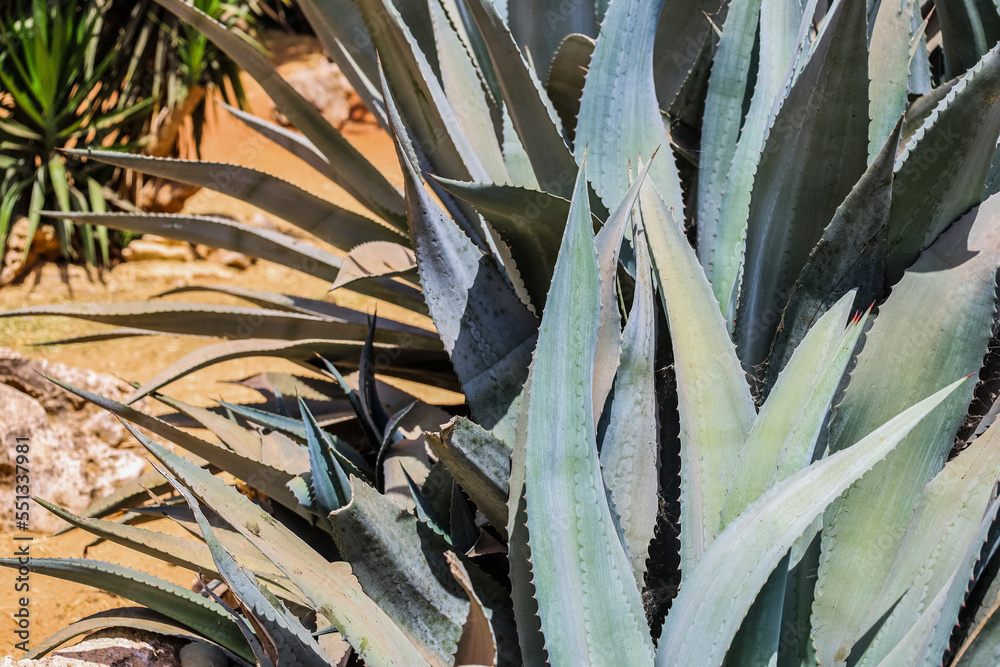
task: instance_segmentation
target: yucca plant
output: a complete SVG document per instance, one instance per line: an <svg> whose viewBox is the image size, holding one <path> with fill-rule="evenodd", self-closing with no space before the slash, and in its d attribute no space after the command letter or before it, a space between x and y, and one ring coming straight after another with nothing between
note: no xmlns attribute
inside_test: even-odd
<svg viewBox="0 0 1000 667"><path fill-rule="evenodd" d="M122 404L68 388L197 456L197 464L134 432L158 462L160 471L76 517L50 506L71 523L226 582L240 609L119 567L74 559L32 562L34 570L106 587L160 613L134 612L73 625L37 652L101 625L136 625L214 642L240 662L329 665L356 658L368 665L994 665L999 644L996 529L1000 433L972 376L991 380L1000 223L996 149L1000 126L1000 49L984 44L977 63L952 82L929 66L918 5L838 0L822 15L795 0L732 0L717 35L687 7L646 0L586 6L601 26L595 42L576 35L560 43L545 87L507 28L502 3L472 0L302 2L325 44L396 141L406 192L394 190L278 78L257 52L179 0L158 0L201 29L260 81L310 141L242 115L248 122L331 175L380 218L316 217L311 228L347 247L371 230L394 230L392 251L415 262L421 297L466 397L470 415L453 417L376 382L375 366L401 366L409 341L376 345L377 325L355 333L365 341L334 342L348 327L324 319L301 340L276 312L259 310L259 329L286 336L205 348L136 393L154 395L216 433L214 445ZM225 404L221 412L199 409L157 393L170 378L219 358L272 350L320 368L324 381L272 375L275 412ZM228 173L220 187L295 222L314 201L288 184L246 170L91 153L93 157L193 181ZM62 314L153 329L224 335L229 309L196 318L176 307L124 315L79 306L18 314ZM211 220L134 216L104 220L201 238L221 226ZM675 54L693 39L680 84L657 75L657 26L682 35L669 43ZM134 525L151 516L168 516L190 528L195 540L169 539ZM378 269L347 257L321 275L398 274L406 262ZM245 292L252 301L297 309L319 307L292 297ZM398 294L394 283L360 282L349 283L376 296ZM251 230L212 237L244 249ZM221 469L241 482L234 488L212 474ZM282 397L299 392L297 417ZM351 360L359 372L346 376L337 367ZM678 141L694 127L697 144ZM151 505L143 485L162 495Z"/></svg>
<svg viewBox="0 0 1000 667"><path fill-rule="evenodd" d="M137 144L140 137L123 130L130 122L149 114L154 99L131 98L121 94L126 74L120 56L135 35L136 21L125 21L120 30L105 29L105 13L111 4L108 0L71 0L57 4L43 0L17 0L0 9L0 167L3 171L0 204L0 253L4 251L14 216L29 215L31 239L40 222L40 209L57 208L62 211L104 211L107 205L104 187L114 170L98 163L85 166L71 160L69 169L58 149L79 144L99 145L107 149L126 149ZM81 246L89 263L95 263L99 246L105 264L109 261L109 243L106 227L81 226ZM64 257L75 256L72 225L64 221L56 225Z"/></svg>

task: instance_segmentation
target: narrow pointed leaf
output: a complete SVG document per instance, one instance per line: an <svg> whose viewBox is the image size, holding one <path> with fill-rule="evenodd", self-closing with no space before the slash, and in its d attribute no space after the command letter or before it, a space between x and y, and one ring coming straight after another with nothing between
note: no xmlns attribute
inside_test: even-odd
<svg viewBox="0 0 1000 667"><path fill-rule="evenodd" d="M720 515L725 499L725 491L738 464L740 452L756 417L755 406L725 323L706 276L686 238L680 223L672 214L652 183L646 181L640 192L640 204L656 280L666 312L671 335L679 393L681 457L681 572L685 577L718 533Z"/></svg>
<svg viewBox="0 0 1000 667"><path fill-rule="evenodd" d="M189 627L235 653L245 660L252 660L252 655L236 625L221 606L185 588L136 570L105 562L81 559L32 558L28 567L31 572L96 587L137 602L163 614ZM0 565L16 569L20 566L17 558L0 558Z"/></svg>
<svg viewBox="0 0 1000 667"><path fill-rule="evenodd" d="M362 242L378 240L399 242L404 240L405 226L400 230L336 205L275 176L245 166L198 160L182 160L135 155L119 152L91 150L66 150L71 155L87 157L96 161L203 187L234 197L272 214L318 237L336 247L346 250Z"/></svg>
<svg viewBox="0 0 1000 667"><path fill-rule="evenodd" d="M274 598L265 594L253 574L247 572L217 538L211 526L194 497L180 482L165 474L179 494L185 499L192 511L219 572L244 609L249 613L251 622L258 630L258 638L269 643L274 661L278 665L290 664L305 667L329 667L330 660L308 631Z"/></svg>
<svg viewBox="0 0 1000 667"><path fill-rule="evenodd" d="M615 380L608 426L604 431L600 454L604 482L610 493L621 529L627 541L629 555L638 590L643 591L649 545L652 540L658 512L659 448L655 377L656 315L651 272L644 232L638 227L634 233L636 257L636 290L622 338L620 362ZM618 312L613 302L602 300L602 309L611 308Z"/></svg>
<svg viewBox="0 0 1000 667"><path fill-rule="evenodd" d="M854 299L853 292L846 295L812 327L797 348L764 404L747 439L728 493L722 515L723 527L771 487L813 462L817 439L827 422L828 413L863 328L857 321L848 322Z"/></svg>
<svg viewBox="0 0 1000 667"><path fill-rule="evenodd" d="M501 530L506 530L507 516L508 481L510 468L510 447L478 425L462 417L456 417L443 428L440 437L428 433L428 444L436 456L441 460L479 509L494 526Z"/></svg>
<svg viewBox="0 0 1000 667"><path fill-rule="evenodd" d="M892 286L933 240L963 213L980 201L1000 130L1000 105L995 104L1000 78L1000 45L985 55L954 87L938 105L909 142L897 162L892 205L888 222L887 283Z"/></svg>
<svg viewBox="0 0 1000 667"><path fill-rule="evenodd" d="M577 170L577 164L559 131L555 113L547 103L547 99L537 78L524 59L497 7L489 0L468 0L468 7L483 36L511 120L541 189L563 197L570 195Z"/></svg>
<svg viewBox="0 0 1000 667"><path fill-rule="evenodd" d="M600 277L591 223L586 181L581 169L540 332L532 372L531 389L526 400L525 492L531 568L546 651L552 664L651 664L653 653L640 598L626 552L619 541L597 456L592 397L594 357L600 313Z"/></svg>
<svg viewBox="0 0 1000 667"><path fill-rule="evenodd" d="M867 170L838 209L796 280L782 316L781 324L772 348L767 374L767 386L771 386L795 348L823 313L850 290L857 289L856 305L866 307L880 300L884 293L886 226L892 194L892 167L902 124L898 122L895 130Z"/></svg>
<svg viewBox="0 0 1000 667"><path fill-rule="evenodd" d="M368 665L376 666L405 665L427 665L426 661L400 630L364 592L348 565L341 563L328 563L297 536L235 489L164 448L134 432L144 446L203 503L207 504L256 546L301 589L322 615L341 632Z"/></svg>

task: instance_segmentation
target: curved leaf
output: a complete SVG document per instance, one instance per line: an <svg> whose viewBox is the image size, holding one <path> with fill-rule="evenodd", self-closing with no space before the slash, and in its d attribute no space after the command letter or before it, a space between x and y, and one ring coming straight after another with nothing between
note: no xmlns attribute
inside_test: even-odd
<svg viewBox="0 0 1000 667"><path fill-rule="evenodd" d="M0 558L0 565L15 569L27 567L31 572L96 587L144 605L189 627L248 661L254 659L241 633L226 611L219 605L187 589L136 570L105 562L81 559L32 558L28 566L20 566L17 558Z"/></svg>
<svg viewBox="0 0 1000 667"><path fill-rule="evenodd" d="M316 236L335 247L346 250L362 242L378 240L400 242L405 239L406 227L401 225L397 229L338 206L280 178L245 166L207 161L160 158L116 152L88 149L84 150L65 150L68 154L177 181L207 188L238 199L270 213Z"/></svg>
<svg viewBox="0 0 1000 667"><path fill-rule="evenodd" d="M651 182L646 181L640 192L641 213L657 282L670 329L677 376L681 453L681 570L684 577L700 558L719 531L719 518L725 499L725 491L738 464L740 452L756 417L755 407L734 347L706 276L685 236L681 225L673 216Z"/></svg>

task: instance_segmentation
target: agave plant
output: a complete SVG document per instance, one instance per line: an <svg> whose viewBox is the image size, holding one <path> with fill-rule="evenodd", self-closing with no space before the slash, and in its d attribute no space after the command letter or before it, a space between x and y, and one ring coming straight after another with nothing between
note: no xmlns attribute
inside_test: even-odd
<svg viewBox="0 0 1000 667"><path fill-rule="evenodd" d="M977 58L955 81L930 62L918 5L840 0L818 15L816 1L731 0L717 34L684 6L651 0L585 5L600 33L561 41L545 84L508 29L503 3L475 0L302 2L326 46L396 142L406 190L397 192L277 76L258 52L180 0L158 0L204 32L260 81L309 140L241 115L247 122L330 175L370 210L371 219L326 208L285 182L240 168L89 153L92 158L194 181L225 173L215 184L348 249L376 229L383 268L373 269L369 244L346 256L323 255L323 275L379 298L400 299L408 275L412 309L426 308L468 403L468 415L450 416L376 381L376 367L420 377L439 350L402 340L395 325L364 327L357 314L299 315L320 305L288 296L243 292L252 302L286 308L258 311L258 330L285 336L210 345L142 388L215 433L214 445L125 405L67 387L198 457L197 464L133 431L158 462L158 472L76 516L48 506L73 524L226 582L238 608L116 566L75 559L35 560L34 570L108 588L155 610L81 621L37 649L36 655L100 625L136 625L216 643L236 659L266 665L333 665L354 656L368 665L992 665L998 645L997 530L1000 431L983 399L996 370L993 340L1000 243L997 142L1000 131L1000 49L982 42ZM296 358L323 372L324 380L272 376L275 411L225 404L219 412L195 408L158 392L172 378L223 357L262 352ZM156 307L115 313L81 307L17 311L21 314L61 314L158 330L234 337L235 312ZM304 246L209 219L104 216L101 222L205 239L287 258ZM695 43L679 83L657 68L658 28L676 32L669 48ZM150 516L170 516L196 537L179 541L137 526ZM240 481L231 487L213 474L221 469ZM280 397L299 392L296 412ZM954 21L941 39L962 34ZM162 495L151 505L143 485Z"/></svg>

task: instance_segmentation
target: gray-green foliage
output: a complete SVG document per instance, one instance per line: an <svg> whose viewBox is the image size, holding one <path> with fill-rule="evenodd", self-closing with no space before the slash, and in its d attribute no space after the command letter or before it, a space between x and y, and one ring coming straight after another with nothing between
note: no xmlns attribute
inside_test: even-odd
<svg viewBox="0 0 1000 667"><path fill-rule="evenodd" d="M256 314L254 338L208 345L140 388L215 433L218 443L202 439L123 404L71 389L198 457L200 466L137 434L163 470L143 483L165 496L151 505L136 484L76 517L50 507L78 527L224 578L241 604L238 611L149 583L135 589L136 600L158 611L161 631L184 626L243 659L269 664L331 664L351 650L369 665L888 665L993 664L999 643L994 489L1000 477L1000 431L993 407L996 274L1000 261L1000 195L993 194L1000 88L992 3L973 3L941 20L948 74L965 74L937 89L917 5L838 0L817 16L817 2L733 0L709 23L712 2L510 3L473 0L303 2L322 40L396 142L405 188L392 187L240 40L177 0L157 0L204 30L263 84L307 138L243 119L343 185L371 214L348 213L256 171L234 170L225 188L351 252L348 259L220 221L130 217L119 222L214 238L290 264L312 256L316 274L432 317L436 333L303 298L251 290L229 291L259 307L138 306L37 308L20 314L62 314L131 327L118 336L156 331L236 338L234 326ZM249 382L271 394L271 405L199 409L158 393L170 380L214 362L253 353L310 361L322 379L273 374ZM463 388L470 412L456 417L379 381L375 371ZM44 571L113 587L135 574L69 560ZM166 515L205 539L191 545L149 536L136 522ZM383 243L402 259L375 281L358 279ZM196 181L207 165L144 161L153 172ZM243 496L211 473L225 469L248 486ZM674 139L694 130L700 151L676 150ZM590 62L581 90L570 65ZM144 163L94 152L95 159Z"/></svg>

